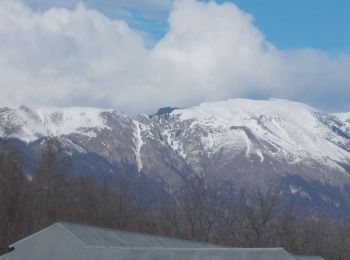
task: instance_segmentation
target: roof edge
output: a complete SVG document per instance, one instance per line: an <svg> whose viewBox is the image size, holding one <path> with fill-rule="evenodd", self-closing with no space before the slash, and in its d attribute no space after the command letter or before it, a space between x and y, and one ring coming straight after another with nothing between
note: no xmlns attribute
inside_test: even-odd
<svg viewBox="0 0 350 260"><path fill-rule="evenodd" d="M28 239L34 237L43 232L47 231L47 230L59 225L59 223L55 223L53 224L48 226L28 236L23 238L20 240L14 243L9 245L9 247L15 247L17 245L22 243Z"/></svg>

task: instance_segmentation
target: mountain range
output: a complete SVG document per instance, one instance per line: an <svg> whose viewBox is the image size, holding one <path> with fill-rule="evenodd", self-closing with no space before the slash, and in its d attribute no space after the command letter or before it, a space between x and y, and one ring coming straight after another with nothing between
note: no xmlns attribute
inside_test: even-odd
<svg viewBox="0 0 350 260"><path fill-rule="evenodd" d="M233 99L225 101L200 103L200 105L188 108L163 108L153 115L141 114L135 118L116 110L78 107L66 108L41 108L25 106L0 108L0 135L3 140L9 140L19 148L30 162L41 148L42 141L49 137L56 137L63 146L66 153L72 156L75 166L79 171L96 177L123 172L127 172L132 176L142 174L162 187L170 194L179 188L182 182L191 176L199 176L219 185L232 184L239 189L278 190L280 196L287 201L293 201L305 207L329 209L339 215L350 217L350 113L327 113L301 103L278 99L260 100Z"/></svg>

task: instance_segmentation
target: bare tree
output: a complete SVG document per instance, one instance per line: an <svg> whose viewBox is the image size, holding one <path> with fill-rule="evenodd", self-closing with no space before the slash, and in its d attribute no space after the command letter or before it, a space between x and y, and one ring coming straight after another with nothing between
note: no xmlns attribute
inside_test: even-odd
<svg viewBox="0 0 350 260"><path fill-rule="evenodd" d="M18 154L7 152L0 152L0 248L4 248L9 242L13 242L18 232L21 232L20 222L23 215L22 209L24 201L24 189L26 180L23 172L23 168L20 162Z"/></svg>
<svg viewBox="0 0 350 260"><path fill-rule="evenodd" d="M58 140L54 138L48 137L44 142L45 147L41 151L37 165L33 174L32 191L33 200L32 215L34 225L34 229L38 229L42 227L50 224L65 217L67 212L71 207L71 200L70 200L72 189L69 182L69 175L71 167L70 159L60 150L62 149Z"/></svg>

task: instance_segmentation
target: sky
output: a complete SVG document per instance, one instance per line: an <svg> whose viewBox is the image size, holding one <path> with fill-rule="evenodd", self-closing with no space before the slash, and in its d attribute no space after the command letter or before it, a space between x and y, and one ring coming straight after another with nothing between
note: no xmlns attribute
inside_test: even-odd
<svg viewBox="0 0 350 260"><path fill-rule="evenodd" d="M230 1L168 0L16 0L0 0L0 104L7 105L64 106L80 106L111 107L135 114L143 112L150 113L160 107L169 106L183 107L195 105L205 101L225 100L231 98L252 98L256 99L279 98L301 101L326 111L350 111L350 9L350 0L240 0Z"/></svg>

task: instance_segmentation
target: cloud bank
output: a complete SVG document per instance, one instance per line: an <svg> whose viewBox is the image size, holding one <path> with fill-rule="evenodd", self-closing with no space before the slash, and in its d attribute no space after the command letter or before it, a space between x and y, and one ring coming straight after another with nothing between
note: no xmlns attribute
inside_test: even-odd
<svg viewBox="0 0 350 260"><path fill-rule="evenodd" d="M333 56L319 50L307 49L282 51L266 40L262 32L254 25L252 16L243 12L232 3L218 4L214 2L205 3L192 0L176 0L169 16L169 30L165 36L151 48L147 48L142 34L131 29L125 21L108 18L97 10L90 9L79 3L74 9L52 8L45 11L34 11L20 1L6 0L0 2L0 103L7 105L27 104L43 106L85 106L112 107L134 113L145 112L149 113L163 106L188 106L204 101L219 100L238 97L251 97L262 98L275 97L299 100L322 107L328 107L332 109L350 108L348 100L350 96L350 56L345 54Z"/></svg>

